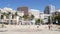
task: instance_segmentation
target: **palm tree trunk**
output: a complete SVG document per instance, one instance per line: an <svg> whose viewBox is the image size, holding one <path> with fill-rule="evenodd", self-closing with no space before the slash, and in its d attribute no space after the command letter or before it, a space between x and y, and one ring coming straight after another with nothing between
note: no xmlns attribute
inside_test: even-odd
<svg viewBox="0 0 60 34"><path fill-rule="evenodd" d="M18 25L18 16L16 16L16 21L17 21L16 25Z"/></svg>

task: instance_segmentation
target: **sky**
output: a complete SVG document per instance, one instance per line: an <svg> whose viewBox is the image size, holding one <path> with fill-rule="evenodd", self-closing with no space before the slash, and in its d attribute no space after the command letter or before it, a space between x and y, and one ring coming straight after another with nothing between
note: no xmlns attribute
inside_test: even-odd
<svg viewBox="0 0 60 34"><path fill-rule="evenodd" d="M0 0L0 8L9 7L15 10L18 8L16 7L27 6L31 9L36 9L42 11L44 11L45 7L52 4L53 5L54 5L56 9L60 8L60 0Z"/></svg>

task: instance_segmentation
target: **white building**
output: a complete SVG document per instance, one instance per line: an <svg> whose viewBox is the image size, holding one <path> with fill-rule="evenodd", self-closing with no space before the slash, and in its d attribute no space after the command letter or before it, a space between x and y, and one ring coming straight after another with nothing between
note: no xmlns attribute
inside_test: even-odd
<svg viewBox="0 0 60 34"><path fill-rule="evenodd" d="M40 18L40 11L39 10L31 9L30 8L29 13L34 15L36 19L37 18Z"/></svg>
<svg viewBox="0 0 60 34"><path fill-rule="evenodd" d="M51 13L55 12L55 6L51 5L49 5L50 10L50 14Z"/></svg>
<svg viewBox="0 0 60 34"><path fill-rule="evenodd" d="M48 16L49 18L50 14L44 14L44 16L43 23L47 23L48 21Z"/></svg>
<svg viewBox="0 0 60 34"><path fill-rule="evenodd" d="M9 24L13 23L14 25L14 23L17 24L18 24L18 23L20 19L19 20L20 16L23 16L23 12L19 12L10 8L6 7L2 9L0 9L0 21L3 15L4 16L3 19L1 20L5 21L4 20ZM15 15L16 11L19 16L14 16L14 19L12 19L13 15ZM5 15L9 14L8 16L7 17L4 15L2 14L5 13L7 14ZM12 13L10 14L8 13ZM1 15L2 15L2 16L1 17ZM8 17L10 18L7 18Z"/></svg>
<svg viewBox="0 0 60 34"><path fill-rule="evenodd" d="M43 21L44 17L44 13L42 12L40 12L40 19L42 19Z"/></svg>
<svg viewBox="0 0 60 34"><path fill-rule="evenodd" d="M60 9L57 9L56 12L60 12Z"/></svg>
<svg viewBox="0 0 60 34"><path fill-rule="evenodd" d="M32 19L32 23L35 24L35 20L38 19L39 19L43 20L44 18L44 13L39 10L34 9L30 9L29 11L29 15L33 14L35 16L34 19L33 21Z"/></svg>

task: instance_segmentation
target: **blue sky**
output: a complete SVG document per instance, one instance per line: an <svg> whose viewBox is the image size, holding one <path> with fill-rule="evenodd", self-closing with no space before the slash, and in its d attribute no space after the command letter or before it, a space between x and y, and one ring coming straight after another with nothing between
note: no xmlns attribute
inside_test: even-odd
<svg viewBox="0 0 60 34"><path fill-rule="evenodd" d="M15 10L18 8L16 7L23 6L27 6L32 9L37 9L41 11L44 11L45 6L52 4L53 5L57 8L56 9L60 8L60 0L0 0L0 8L3 8L8 6Z"/></svg>

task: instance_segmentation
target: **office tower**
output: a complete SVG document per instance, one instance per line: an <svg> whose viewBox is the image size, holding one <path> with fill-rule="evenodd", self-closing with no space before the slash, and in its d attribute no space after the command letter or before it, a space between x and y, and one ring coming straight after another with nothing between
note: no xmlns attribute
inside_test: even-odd
<svg viewBox="0 0 60 34"><path fill-rule="evenodd" d="M55 12L55 7L52 5L48 5L50 6L46 6L44 12L44 14L49 14Z"/></svg>
<svg viewBox="0 0 60 34"><path fill-rule="evenodd" d="M18 7L17 10L20 11L24 11L24 15L28 15L28 7L24 6L22 7Z"/></svg>
<svg viewBox="0 0 60 34"><path fill-rule="evenodd" d="M49 8L49 6L46 6L44 12L44 14L49 14L50 13Z"/></svg>

